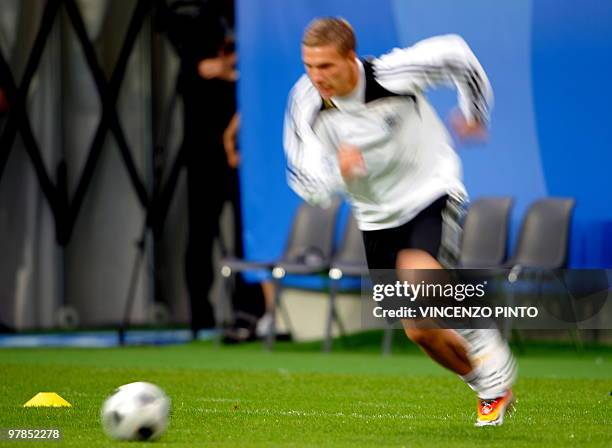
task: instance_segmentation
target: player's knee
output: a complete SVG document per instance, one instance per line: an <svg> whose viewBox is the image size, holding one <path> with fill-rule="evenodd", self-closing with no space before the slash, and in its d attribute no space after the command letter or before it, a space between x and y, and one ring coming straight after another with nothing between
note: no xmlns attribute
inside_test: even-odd
<svg viewBox="0 0 612 448"><path fill-rule="evenodd" d="M401 270L424 269L439 269L442 267L437 260L424 250L416 249L404 249L398 253L396 264L397 269Z"/></svg>
<svg viewBox="0 0 612 448"><path fill-rule="evenodd" d="M423 347L432 347L436 344L437 337L434 331L430 329L406 328L405 332L409 339L413 341L416 344Z"/></svg>

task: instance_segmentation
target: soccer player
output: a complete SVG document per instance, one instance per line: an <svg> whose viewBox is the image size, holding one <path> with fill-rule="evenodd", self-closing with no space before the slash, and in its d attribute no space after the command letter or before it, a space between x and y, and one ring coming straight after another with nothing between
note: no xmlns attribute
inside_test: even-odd
<svg viewBox="0 0 612 448"><path fill-rule="evenodd" d="M306 28L302 43L302 57L306 72L297 82L290 93L285 118L284 143L288 164L288 183L305 201L323 206L328 205L335 194L343 191L348 197L364 240L369 269L440 269L452 259L447 255L456 252L448 237L453 228L458 228L452 217L457 215L466 194L461 178L461 163L453 149L446 129L424 96L425 89L442 85L454 85L458 91L459 108L451 123L459 138L485 137L492 95L488 79L477 59L462 38L453 34L431 38L405 49L396 49L371 61L356 57L356 38L349 23L339 18L317 18ZM502 425L506 409L513 400L511 388L515 380L516 366L510 350L497 329L476 330L423 329L409 320L403 320L405 333L435 361L456 373L475 391L478 397L477 426Z"/></svg>

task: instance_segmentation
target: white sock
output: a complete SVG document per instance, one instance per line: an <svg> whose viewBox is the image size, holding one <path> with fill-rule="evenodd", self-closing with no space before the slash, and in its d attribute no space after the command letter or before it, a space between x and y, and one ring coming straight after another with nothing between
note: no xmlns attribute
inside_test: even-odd
<svg viewBox="0 0 612 448"><path fill-rule="evenodd" d="M461 377L468 385L482 399L490 399L499 397L512 387L516 378L516 362L506 342L502 338L497 329L476 329L472 330L456 330L466 340L468 349L468 357L474 367L473 371Z"/></svg>
<svg viewBox="0 0 612 448"><path fill-rule="evenodd" d="M478 388L478 383L480 375L480 366L475 366L472 371L465 375L459 375L462 380L473 390L478 394L479 386Z"/></svg>

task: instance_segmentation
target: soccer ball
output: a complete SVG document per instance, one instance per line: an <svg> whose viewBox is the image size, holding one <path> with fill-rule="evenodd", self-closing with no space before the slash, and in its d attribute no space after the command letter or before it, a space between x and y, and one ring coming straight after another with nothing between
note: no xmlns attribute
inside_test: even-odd
<svg viewBox="0 0 612 448"><path fill-rule="evenodd" d="M168 424L170 405L170 400L164 392L156 385L145 382L135 382L121 386L111 395L107 398L102 407L101 415L103 428L107 435L118 440L155 440L165 432Z"/></svg>

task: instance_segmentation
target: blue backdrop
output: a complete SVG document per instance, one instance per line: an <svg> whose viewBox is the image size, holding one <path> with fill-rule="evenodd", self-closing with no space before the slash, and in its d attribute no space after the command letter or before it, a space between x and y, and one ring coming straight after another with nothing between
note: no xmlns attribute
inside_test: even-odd
<svg viewBox="0 0 612 448"><path fill-rule="evenodd" d="M571 196L577 199L570 245L570 265L576 267L612 267L612 180L612 127L610 110L612 99L612 1L516 0L507 2L436 0L238 0L237 16L240 75L239 104L243 117L240 139L242 151L241 176L243 199L245 250L249 259L272 259L281 253L293 214L300 201L287 187L282 142L282 125L287 93L303 71L300 56L300 40L304 27L315 16L343 16L352 23L358 38L358 54L377 55L437 34L458 33L468 42L488 73L495 95L489 142L478 146L456 146L464 164L465 183L472 198L485 195L512 195L517 200L512 216L511 251L523 213L532 201L543 196ZM446 117L456 101L455 91L439 90L428 95L442 116Z"/></svg>

